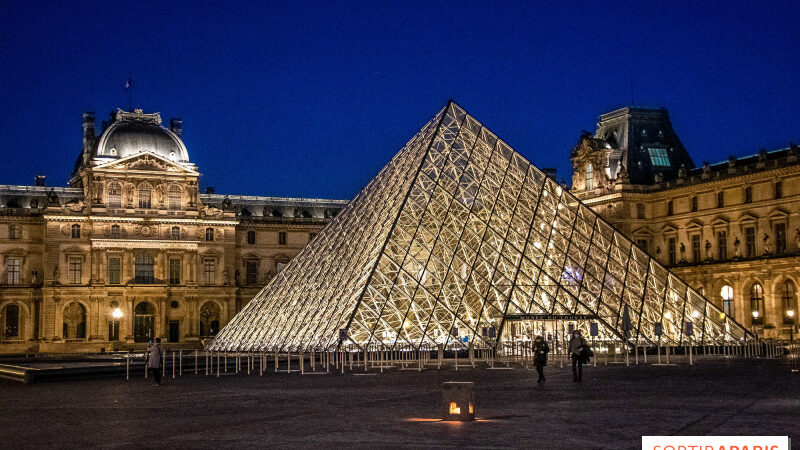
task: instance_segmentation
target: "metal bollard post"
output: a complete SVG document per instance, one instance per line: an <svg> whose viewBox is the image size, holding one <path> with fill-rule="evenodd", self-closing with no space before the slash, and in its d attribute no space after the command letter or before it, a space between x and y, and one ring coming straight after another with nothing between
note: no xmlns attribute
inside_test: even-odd
<svg viewBox="0 0 800 450"><path fill-rule="evenodd" d="M174 380L175 376L175 353L173 350L172 355L172 377Z"/></svg>
<svg viewBox="0 0 800 450"><path fill-rule="evenodd" d="M291 353L287 351L287 374L290 373L291 359Z"/></svg>
<svg viewBox="0 0 800 450"><path fill-rule="evenodd" d="M220 356L218 352L217 355L217 362L216 360L217 368L217 378L219 378L220 374Z"/></svg>
<svg viewBox="0 0 800 450"><path fill-rule="evenodd" d="M130 376L130 352L129 350L126 356L126 380L129 380Z"/></svg>
<svg viewBox="0 0 800 450"><path fill-rule="evenodd" d="M166 359L164 356L166 355L161 355L162 371L162 377L165 377L166 371Z"/></svg>
<svg viewBox="0 0 800 450"><path fill-rule="evenodd" d="M179 350L179 376L182 376L183 371L182 370L182 350Z"/></svg>
<svg viewBox="0 0 800 450"><path fill-rule="evenodd" d="M197 375L198 371L198 351L199 350L195 349L194 356L194 374Z"/></svg>

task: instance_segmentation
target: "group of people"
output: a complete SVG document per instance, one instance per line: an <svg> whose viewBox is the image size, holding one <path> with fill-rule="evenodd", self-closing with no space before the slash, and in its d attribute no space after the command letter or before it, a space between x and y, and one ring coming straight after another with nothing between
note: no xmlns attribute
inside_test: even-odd
<svg viewBox="0 0 800 450"><path fill-rule="evenodd" d="M593 351L581 334L580 330L575 330L568 344L567 350L572 362L573 382L582 382L582 365L588 362L593 355ZM534 365L538 374L538 378L537 383L545 383L544 368L547 362L547 356L550 350L549 345L541 335L535 337L533 346L534 356Z"/></svg>

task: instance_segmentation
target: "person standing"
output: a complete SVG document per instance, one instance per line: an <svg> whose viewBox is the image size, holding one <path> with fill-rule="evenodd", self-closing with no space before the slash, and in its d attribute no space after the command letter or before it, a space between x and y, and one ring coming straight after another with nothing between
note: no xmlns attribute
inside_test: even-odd
<svg viewBox="0 0 800 450"><path fill-rule="evenodd" d="M161 372L160 368L162 363L163 355L163 350L161 346L161 339L156 337L155 343L150 343L147 348L149 355L147 365L149 369L155 369L151 371L156 385L161 385Z"/></svg>
<svg viewBox="0 0 800 450"><path fill-rule="evenodd" d="M569 342L568 347L569 354L571 355L573 376L573 381L578 382L582 382L582 367L585 360L585 348L587 345L585 339L582 338L580 330L575 330Z"/></svg>
<svg viewBox="0 0 800 450"><path fill-rule="evenodd" d="M542 336L539 335L535 337L533 346L534 356L534 365L538 374L538 378L537 383L541 383L545 381L545 377L543 372L543 368L546 364L547 360L547 355L549 352L549 345L544 340Z"/></svg>

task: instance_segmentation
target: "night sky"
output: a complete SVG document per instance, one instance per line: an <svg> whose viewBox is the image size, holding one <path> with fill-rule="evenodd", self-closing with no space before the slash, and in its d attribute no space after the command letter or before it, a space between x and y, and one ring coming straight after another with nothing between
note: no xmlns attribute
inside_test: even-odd
<svg viewBox="0 0 800 450"><path fill-rule="evenodd" d="M47 174L48 184L65 186L81 146L81 113L95 110L99 122L117 107L128 108L125 80L134 79L133 106L184 120L184 138L191 159L202 171L201 187L215 186L217 193L317 197L350 199L450 97L539 167L557 167L559 178L571 179L568 155L583 129L594 131L599 114L630 104L668 107L676 131L697 164L789 146L790 141L800 142L800 10L790 2L608 2L586 3L548 2L271 2L258 5L234 2L0 2L0 150L0 184L32 184L35 174Z"/></svg>

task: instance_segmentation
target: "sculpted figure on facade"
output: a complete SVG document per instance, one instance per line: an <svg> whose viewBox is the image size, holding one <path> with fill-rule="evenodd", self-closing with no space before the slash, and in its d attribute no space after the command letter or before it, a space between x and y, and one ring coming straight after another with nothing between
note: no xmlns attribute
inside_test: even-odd
<svg viewBox="0 0 800 450"><path fill-rule="evenodd" d="M772 254L772 247L769 236L768 234L764 233L763 240L765 254L770 255L768 254Z"/></svg>
<svg viewBox="0 0 800 450"><path fill-rule="evenodd" d="M711 243L707 239L705 243L706 260L709 260L707 261L713 260L712 247Z"/></svg>
<svg viewBox="0 0 800 450"><path fill-rule="evenodd" d="M736 237L734 243L734 257L737 259L741 258L741 243L738 237Z"/></svg>
<svg viewBox="0 0 800 450"><path fill-rule="evenodd" d="M680 246L680 262L684 263L687 262L686 255L686 248L684 243L681 243Z"/></svg>
<svg viewBox="0 0 800 450"><path fill-rule="evenodd" d="M134 204L134 196L135 186L134 184L129 182L125 184L125 189L126 201L128 208L132 208Z"/></svg>

